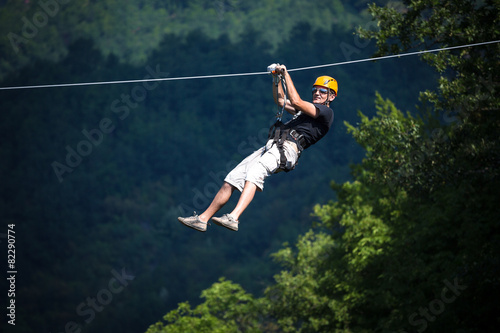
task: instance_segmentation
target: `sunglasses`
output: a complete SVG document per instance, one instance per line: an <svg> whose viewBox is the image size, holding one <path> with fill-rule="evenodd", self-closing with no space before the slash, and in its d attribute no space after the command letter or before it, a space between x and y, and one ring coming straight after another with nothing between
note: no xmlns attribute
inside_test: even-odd
<svg viewBox="0 0 500 333"><path fill-rule="evenodd" d="M313 95L315 93L319 90L320 93L322 94L326 94L328 93L328 89L323 88L319 88L313 87L312 90Z"/></svg>

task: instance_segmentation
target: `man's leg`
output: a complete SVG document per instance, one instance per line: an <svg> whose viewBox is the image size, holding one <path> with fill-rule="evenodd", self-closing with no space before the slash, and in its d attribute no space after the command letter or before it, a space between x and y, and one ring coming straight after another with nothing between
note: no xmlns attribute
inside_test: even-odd
<svg viewBox="0 0 500 333"><path fill-rule="evenodd" d="M210 205L203 213L199 215L200 221L207 222L214 215L227 203L236 187L226 182L224 182Z"/></svg>
<svg viewBox="0 0 500 333"><path fill-rule="evenodd" d="M253 199L256 191L257 187L254 183L247 181L246 180L244 188L241 194L238 202L236 206L232 212L229 214L236 220L238 220L240 216L243 212L248 206Z"/></svg>

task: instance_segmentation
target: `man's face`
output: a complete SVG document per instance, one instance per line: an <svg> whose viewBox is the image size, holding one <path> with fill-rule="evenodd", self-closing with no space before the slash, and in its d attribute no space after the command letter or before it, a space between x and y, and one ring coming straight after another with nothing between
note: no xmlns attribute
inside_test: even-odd
<svg viewBox="0 0 500 333"><path fill-rule="evenodd" d="M327 100L328 98L328 103L332 101L335 97L335 94L332 92L328 93L328 89L320 86L313 86L312 93L312 102L316 104L324 104Z"/></svg>

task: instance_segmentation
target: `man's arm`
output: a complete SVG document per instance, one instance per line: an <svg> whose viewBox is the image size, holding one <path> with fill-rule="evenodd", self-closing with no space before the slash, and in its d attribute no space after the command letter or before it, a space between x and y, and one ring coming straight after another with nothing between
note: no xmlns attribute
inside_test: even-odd
<svg viewBox="0 0 500 333"><path fill-rule="evenodd" d="M314 118L316 118L319 114L319 110L310 102L302 100L295 88L291 77L286 69L286 66L282 65L278 65L276 68L276 72L283 75L285 79L287 87L288 97L286 109L289 113L288 108L292 108L295 112L300 111ZM282 99L283 93L283 89L280 82L277 88L273 86L273 94L275 98L276 103L281 106L283 105ZM281 104L279 103L281 96Z"/></svg>

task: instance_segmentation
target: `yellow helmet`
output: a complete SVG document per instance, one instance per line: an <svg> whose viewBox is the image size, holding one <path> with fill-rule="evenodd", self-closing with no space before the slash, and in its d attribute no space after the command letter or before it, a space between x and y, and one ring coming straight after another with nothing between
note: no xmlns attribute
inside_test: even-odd
<svg viewBox="0 0 500 333"><path fill-rule="evenodd" d="M314 86L320 86L333 90L337 96L338 89L338 85L337 81L333 78L329 76L321 76L319 77L318 77L313 85Z"/></svg>

